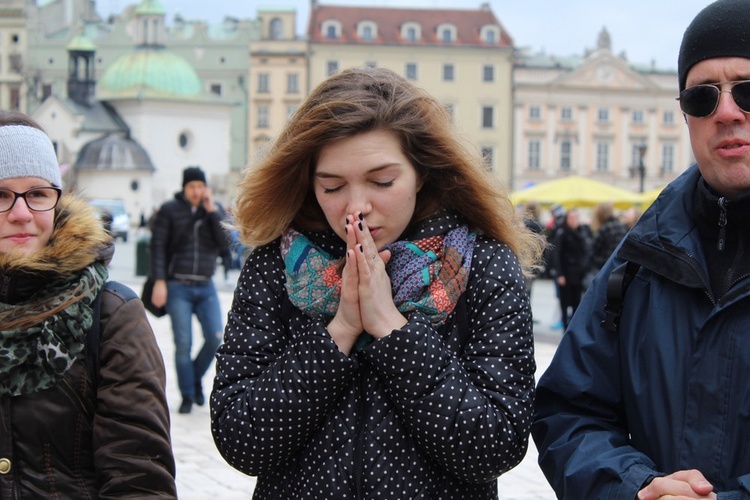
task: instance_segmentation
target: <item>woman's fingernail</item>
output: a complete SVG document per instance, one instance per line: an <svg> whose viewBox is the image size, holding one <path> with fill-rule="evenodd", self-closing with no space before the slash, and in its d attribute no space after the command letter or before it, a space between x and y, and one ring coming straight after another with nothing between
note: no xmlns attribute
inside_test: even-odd
<svg viewBox="0 0 750 500"><path fill-rule="evenodd" d="M346 219L346 223L347 225L350 224L349 218L347 215Z"/></svg>
<svg viewBox="0 0 750 500"><path fill-rule="evenodd" d="M364 230L363 229L363 226L361 222L359 222L358 225L360 231Z"/></svg>
<svg viewBox="0 0 750 500"><path fill-rule="evenodd" d="M360 253L363 253L364 252L363 248L363 244L362 246L361 244L357 246L359 246Z"/></svg>
<svg viewBox="0 0 750 500"><path fill-rule="evenodd" d="M364 216L363 213L360 212L358 216L360 220L364 220Z"/></svg>
<svg viewBox="0 0 750 500"><path fill-rule="evenodd" d="M348 229L345 225L345 232L348 236Z"/></svg>

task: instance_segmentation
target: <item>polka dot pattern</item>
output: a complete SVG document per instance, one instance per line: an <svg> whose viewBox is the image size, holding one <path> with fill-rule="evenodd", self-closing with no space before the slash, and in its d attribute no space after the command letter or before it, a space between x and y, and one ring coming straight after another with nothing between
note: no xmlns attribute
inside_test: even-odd
<svg viewBox="0 0 750 500"><path fill-rule="evenodd" d="M349 358L339 352L325 328L327 321L307 318L286 300L283 267L277 243L256 249L248 259L240 277L229 316L224 341L217 356L217 374L211 399L212 431L216 445L228 463L247 474L259 476L253 498L349 498L497 499L496 477L518 464L526 452L534 392L534 364L531 310L521 271L514 253L493 239L478 237L463 312L457 307L444 327L436 331L420 313L411 314L407 325ZM470 333L458 334L461 328L470 328Z"/></svg>

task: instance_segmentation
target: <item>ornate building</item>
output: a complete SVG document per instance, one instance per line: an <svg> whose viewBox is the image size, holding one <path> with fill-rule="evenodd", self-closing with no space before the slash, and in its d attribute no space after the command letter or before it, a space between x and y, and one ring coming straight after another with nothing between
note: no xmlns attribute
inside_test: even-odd
<svg viewBox="0 0 750 500"><path fill-rule="evenodd" d="M376 66L389 68L420 85L443 103L450 110L459 129L484 155L489 169L505 184L510 180L511 150L513 40L486 3L476 10L355 7L321 5L313 0L308 31L310 85L314 86L333 73L349 67Z"/></svg>
<svg viewBox="0 0 750 500"><path fill-rule="evenodd" d="M581 57L562 58L543 54L519 53L514 70L514 123L513 188L517 189L554 178L571 174L586 176L620 187L638 191L661 187L687 168L693 160L688 138L675 97L679 94L676 71L664 71L629 63L624 56L612 54L610 38L605 28L600 34L596 49Z"/></svg>

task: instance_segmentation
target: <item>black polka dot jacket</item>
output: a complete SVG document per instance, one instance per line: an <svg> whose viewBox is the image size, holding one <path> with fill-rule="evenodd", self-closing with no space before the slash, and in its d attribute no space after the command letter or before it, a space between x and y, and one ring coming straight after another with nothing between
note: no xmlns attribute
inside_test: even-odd
<svg viewBox="0 0 750 500"><path fill-rule="evenodd" d="M504 245L481 236L477 238L464 308L456 308L440 331L433 328L421 313L411 313L407 325L349 357L340 352L325 328L330 318L309 319L286 299L284 268L277 242L256 249L247 260L240 277L226 327L225 340L217 354L217 373L211 398L212 433L218 449L229 464L248 475L259 476L253 498L268 499L312 498L321 499L496 499L496 478L519 463L526 453L534 393L534 364L531 309L517 257Z"/></svg>

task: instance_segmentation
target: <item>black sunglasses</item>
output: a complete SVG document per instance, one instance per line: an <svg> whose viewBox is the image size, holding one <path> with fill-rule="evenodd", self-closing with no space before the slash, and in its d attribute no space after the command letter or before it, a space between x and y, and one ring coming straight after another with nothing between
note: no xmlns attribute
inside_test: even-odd
<svg viewBox="0 0 750 500"><path fill-rule="evenodd" d="M683 90L676 99L679 101L682 112L688 115L701 118L710 116L714 112L718 106L719 99L721 92L730 92L737 106L744 112L750 114L750 80L741 80L697 85ZM731 85L730 90L721 90L722 85Z"/></svg>

